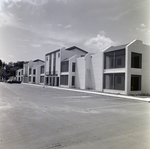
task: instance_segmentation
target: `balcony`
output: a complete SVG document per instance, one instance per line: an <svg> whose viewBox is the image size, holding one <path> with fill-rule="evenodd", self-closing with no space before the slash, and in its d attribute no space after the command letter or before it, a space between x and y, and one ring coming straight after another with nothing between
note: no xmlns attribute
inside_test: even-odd
<svg viewBox="0 0 150 149"><path fill-rule="evenodd" d="M112 69L121 68L125 68L125 50L116 50L118 51L109 52L104 54L104 69Z"/></svg>
<svg viewBox="0 0 150 149"><path fill-rule="evenodd" d="M45 73L47 74L45 75L51 75L49 76L58 75L58 71L50 71Z"/></svg>

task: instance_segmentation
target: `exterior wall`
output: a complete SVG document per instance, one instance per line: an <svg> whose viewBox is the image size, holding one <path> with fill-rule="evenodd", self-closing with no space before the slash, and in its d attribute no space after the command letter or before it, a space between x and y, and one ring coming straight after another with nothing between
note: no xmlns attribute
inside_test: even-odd
<svg viewBox="0 0 150 149"><path fill-rule="evenodd" d="M18 69L16 72L16 80L19 81L23 81L23 69Z"/></svg>
<svg viewBox="0 0 150 149"><path fill-rule="evenodd" d="M53 77L55 77L55 82L54 84L52 83L55 87L57 83L59 87L60 85L60 80L61 80L60 75L68 75L68 85L61 85L62 86L72 87L72 76L75 76L75 72L74 74L70 71L72 71L72 65L71 67L73 60L75 63L75 59L77 58L73 58L76 54L79 58L79 56L84 55L87 53L76 48L74 49L68 50L64 48L61 49L53 52L52 52L49 54L45 56L45 73L46 75L45 82L49 81L47 82L49 83L44 83L50 85L50 79ZM69 60L69 71L67 72L61 72L61 61L62 61L67 58L71 58ZM51 70L50 70L51 72L55 71L53 69L54 53L56 53L56 61L55 70L57 75L53 75L51 74L50 76L49 71L50 56L51 54ZM59 85L58 83L57 79L59 79ZM48 76L48 81L47 79Z"/></svg>
<svg viewBox="0 0 150 149"><path fill-rule="evenodd" d="M93 87L92 77L91 66L92 66L91 63L91 53L88 53L85 57L85 89L92 89Z"/></svg>
<svg viewBox="0 0 150 149"><path fill-rule="evenodd" d="M60 75L60 69L61 65L60 67L61 63L61 55L60 51L56 53L56 71L58 75L59 77Z"/></svg>
<svg viewBox="0 0 150 149"><path fill-rule="evenodd" d="M85 52L78 49L67 50L64 48L62 48L61 51L61 61L65 59L65 58L69 58L75 55L79 56L88 54L86 53Z"/></svg>
<svg viewBox="0 0 150 149"><path fill-rule="evenodd" d="M150 83L147 82L150 82L150 69L147 68L148 64L150 64L150 57L149 59L150 53L150 47L143 44L142 45L142 41L138 40L133 41L131 44L128 45L126 49L127 53L127 57L126 62L127 67L126 82L126 94L148 94L146 93L150 94ZM140 68L131 68L131 52L139 53L142 54L142 66L141 70ZM141 91L131 91L131 75L141 75L142 79L141 80Z"/></svg>
<svg viewBox="0 0 150 149"><path fill-rule="evenodd" d="M34 61L36 62L32 61L28 61L30 62L24 64L23 69L23 82L25 83L33 83L33 77L35 77L36 78L35 83L38 84L39 84L39 76L40 75L36 76L38 72L39 75L39 71L37 67L39 65L41 65L45 62L43 62L39 60L40 61ZM36 74L34 76L33 72L33 68L34 69L36 70ZM29 69L31 69L31 74L29 74ZM29 82L29 77L31 77L31 81Z"/></svg>
<svg viewBox="0 0 150 149"><path fill-rule="evenodd" d="M101 51L100 53L92 55L91 58L91 70L92 74L91 72L92 76L92 86L94 87L92 87L94 90L103 91L103 54Z"/></svg>
<svg viewBox="0 0 150 149"><path fill-rule="evenodd" d="M72 72L72 63L75 63L75 65L76 65L76 58L78 57L75 55L75 56L73 56L72 58L69 59L69 78L68 78L68 85L69 87L75 87L75 85L74 86L72 86L72 76L75 76L75 72ZM76 66L75 67L76 67ZM76 79L76 78L75 78Z"/></svg>
<svg viewBox="0 0 150 149"><path fill-rule="evenodd" d="M142 63L143 61L142 68L143 69L142 76L142 93L145 94L150 94L150 65L149 67L150 63L150 46L144 45L143 46L143 52Z"/></svg>
<svg viewBox="0 0 150 149"><path fill-rule="evenodd" d="M85 72L86 74L85 69L86 69L85 66L85 57L79 57L81 58L77 58L76 65L76 73L75 77L76 79L75 80L76 88L85 89Z"/></svg>
<svg viewBox="0 0 150 149"><path fill-rule="evenodd" d="M93 80L91 62L91 53L87 53L85 57L81 57L77 58L76 67L75 82L75 84L76 88L85 89L93 89Z"/></svg>
<svg viewBox="0 0 150 149"><path fill-rule="evenodd" d="M24 83L28 83L29 79L28 81L28 63L24 63L23 68L23 81Z"/></svg>
<svg viewBox="0 0 150 149"><path fill-rule="evenodd" d="M38 66L40 67L39 74L40 72L40 77L42 77L43 77L43 82L44 83L40 82L40 78L39 79L39 83L41 84L45 84L45 65L44 63L43 65ZM41 67L44 66L44 72L42 74L41 71Z"/></svg>
<svg viewBox="0 0 150 149"><path fill-rule="evenodd" d="M50 58L48 54L46 57L45 55L45 73L46 75L49 74L49 66Z"/></svg>

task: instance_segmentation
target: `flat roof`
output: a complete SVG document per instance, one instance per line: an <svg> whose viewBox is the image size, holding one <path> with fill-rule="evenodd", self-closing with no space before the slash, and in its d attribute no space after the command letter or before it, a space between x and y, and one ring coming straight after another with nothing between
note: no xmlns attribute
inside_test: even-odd
<svg viewBox="0 0 150 149"><path fill-rule="evenodd" d="M55 50L51 52L46 54L46 56L56 52L60 51L60 49L56 49L58 50Z"/></svg>
<svg viewBox="0 0 150 149"><path fill-rule="evenodd" d="M88 52L82 49L75 46L73 46L71 47L64 49L70 51L70 50L77 49L85 53L89 53ZM57 50L56 50L46 54L46 56L59 51L61 50L59 49Z"/></svg>
<svg viewBox="0 0 150 149"><path fill-rule="evenodd" d="M123 44L125 45L113 46L112 46L105 50L104 53L118 50L125 49L128 44Z"/></svg>

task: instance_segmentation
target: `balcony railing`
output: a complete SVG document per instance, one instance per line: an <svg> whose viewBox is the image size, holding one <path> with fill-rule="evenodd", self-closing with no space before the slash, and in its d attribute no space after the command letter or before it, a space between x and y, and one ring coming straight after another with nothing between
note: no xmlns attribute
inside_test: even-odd
<svg viewBox="0 0 150 149"><path fill-rule="evenodd" d="M58 73L58 71L50 71L45 73L47 74L45 75L57 75Z"/></svg>

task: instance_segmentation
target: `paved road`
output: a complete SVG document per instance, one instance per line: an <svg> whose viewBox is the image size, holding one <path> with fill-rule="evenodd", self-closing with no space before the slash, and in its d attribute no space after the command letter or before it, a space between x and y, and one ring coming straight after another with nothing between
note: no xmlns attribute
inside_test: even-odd
<svg viewBox="0 0 150 149"><path fill-rule="evenodd" d="M0 83L0 149L57 149L61 148L66 149L150 149L150 103L133 100L110 97L78 92L61 90L52 88L44 88L40 85L39 87L22 84L14 84Z"/></svg>

